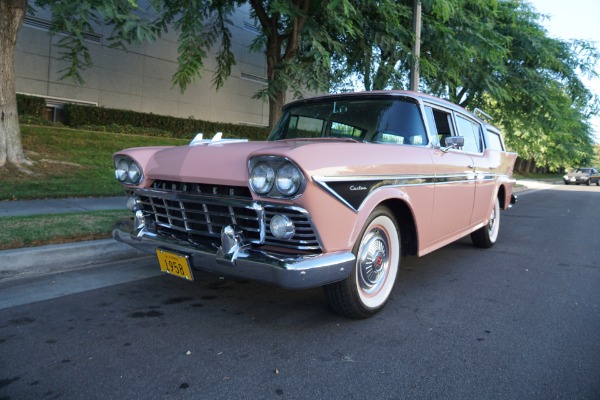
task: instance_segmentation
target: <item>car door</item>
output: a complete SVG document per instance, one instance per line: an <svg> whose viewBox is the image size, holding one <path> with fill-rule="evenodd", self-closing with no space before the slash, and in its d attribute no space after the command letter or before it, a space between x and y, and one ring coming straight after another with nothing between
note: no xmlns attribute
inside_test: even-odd
<svg viewBox="0 0 600 400"><path fill-rule="evenodd" d="M470 156L461 148L445 148L445 138L457 135L452 111L435 105L425 105L425 114L434 145L432 156L435 176L434 201L431 217L431 235L429 239L429 243L439 242L469 226L475 197L475 176L472 168L473 162Z"/></svg>
<svg viewBox="0 0 600 400"><path fill-rule="evenodd" d="M477 121L464 114L456 113L456 120L459 135L465 137L465 143L464 150L471 156L473 171L475 174L475 198L473 206L473 210L470 223L475 224L480 222L488 217L492 204L496 189L496 177L502 162L501 157L501 153L497 151L484 151L483 133L481 124Z"/></svg>

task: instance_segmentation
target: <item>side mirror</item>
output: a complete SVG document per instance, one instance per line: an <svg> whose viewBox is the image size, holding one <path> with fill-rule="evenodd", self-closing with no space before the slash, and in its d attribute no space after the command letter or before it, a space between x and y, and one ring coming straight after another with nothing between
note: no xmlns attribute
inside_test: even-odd
<svg viewBox="0 0 600 400"><path fill-rule="evenodd" d="M450 149L456 149L460 148L464 146L464 137L460 136L450 136L445 138L445 146L447 147L442 148L442 151L446 152Z"/></svg>

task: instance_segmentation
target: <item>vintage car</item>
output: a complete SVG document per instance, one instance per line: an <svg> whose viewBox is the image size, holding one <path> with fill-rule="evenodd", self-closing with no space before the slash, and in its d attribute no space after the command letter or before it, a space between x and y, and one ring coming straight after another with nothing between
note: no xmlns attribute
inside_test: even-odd
<svg viewBox="0 0 600 400"><path fill-rule="evenodd" d="M128 207L135 214L133 232L113 229L115 239L156 254L163 271L192 281L196 269L231 277L267 282L286 288L299 289L322 286L327 301L333 310L351 318L366 318L378 312L386 303L395 284L401 257L407 255L424 255L469 234L477 247L489 248L497 241L500 227L500 212L514 203L512 173L516 155L506 151L499 130L452 103L420 93L403 91L386 91L330 95L296 101L285 106L281 119L266 141L222 140L219 135L211 141L197 137L187 146L134 148L115 153L116 178L122 183L129 196Z"/></svg>
<svg viewBox="0 0 600 400"><path fill-rule="evenodd" d="M563 176L563 180L566 185L568 185L572 183L577 185L581 184L585 184L589 186L590 184L594 183L600 187L600 173L597 169L593 168L578 168L569 172Z"/></svg>

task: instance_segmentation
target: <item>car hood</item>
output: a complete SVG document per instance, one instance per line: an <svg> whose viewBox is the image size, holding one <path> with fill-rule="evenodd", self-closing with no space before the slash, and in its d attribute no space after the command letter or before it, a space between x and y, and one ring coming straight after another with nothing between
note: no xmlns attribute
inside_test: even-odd
<svg viewBox="0 0 600 400"><path fill-rule="evenodd" d="M361 145L354 141L327 139L320 140L289 140L269 142L241 142L204 144L166 148L156 151L146 164L145 173L147 178L153 180L164 180L181 181L193 183L202 183L232 185L247 185L248 179L247 161L250 157L262 155L278 155L294 161L310 175L316 167L321 169L325 165L339 165L340 160L335 154L343 154L354 159L359 159ZM347 149L356 149L351 151Z"/></svg>

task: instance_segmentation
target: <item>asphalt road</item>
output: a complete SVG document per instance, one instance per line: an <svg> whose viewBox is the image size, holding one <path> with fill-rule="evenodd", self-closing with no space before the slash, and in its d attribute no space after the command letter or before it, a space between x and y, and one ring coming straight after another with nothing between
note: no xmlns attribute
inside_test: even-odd
<svg viewBox="0 0 600 400"><path fill-rule="evenodd" d="M502 213L500 241L490 250L475 249L466 238L425 257L402 259L402 269L391 300L382 312L370 320L354 321L335 315L326 308L320 290L287 291L265 285L200 276L195 284L154 273L156 265L152 259L0 283L0 301L4 296L4 308L0 310L0 399L392 399L600 399L600 187L556 186L552 189L523 194L514 208Z"/></svg>

